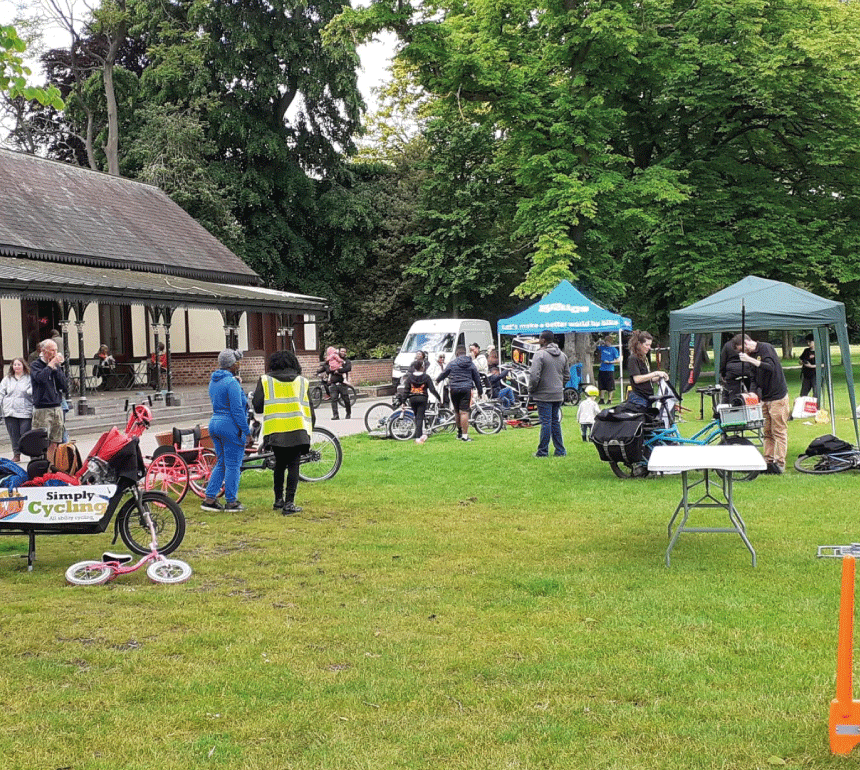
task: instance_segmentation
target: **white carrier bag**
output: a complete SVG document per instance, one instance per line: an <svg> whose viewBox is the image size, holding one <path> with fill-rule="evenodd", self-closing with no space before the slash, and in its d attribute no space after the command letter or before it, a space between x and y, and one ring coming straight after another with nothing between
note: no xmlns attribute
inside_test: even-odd
<svg viewBox="0 0 860 770"><path fill-rule="evenodd" d="M817 399L813 397L803 396L795 399L791 415L793 419L800 419L808 417L814 417L818 410Z"/></svg>

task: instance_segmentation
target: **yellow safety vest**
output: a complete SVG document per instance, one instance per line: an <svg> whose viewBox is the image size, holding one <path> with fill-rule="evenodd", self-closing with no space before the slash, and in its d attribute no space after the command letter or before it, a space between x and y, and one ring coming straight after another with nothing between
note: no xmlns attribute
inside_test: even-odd
<svg viewBox="0 0 860 770"><path fill-rule="evenodd" d="M278 433L285 433L305 430L309 437L312 432L311 410L307 398L308 380L301 376L290 382L283 382L267 375L262 377L265 400L263 414L263 436Z"/></svg>

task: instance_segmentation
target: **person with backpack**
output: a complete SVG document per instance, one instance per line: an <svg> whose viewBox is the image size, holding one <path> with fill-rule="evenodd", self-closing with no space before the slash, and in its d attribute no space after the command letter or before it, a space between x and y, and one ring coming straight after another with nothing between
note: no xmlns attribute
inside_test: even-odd
<svg viewBox="0 0 860 770"><path fill-rule="evenodd" d="M406 391L410 407L413 411L415 426L414 439L416 444L423 444L428 437L423 434L424 418L429 398L428 392L433 394L439 400L439 395L431 378L424 372L425 362L423 360L412 363L412 370L407 378Z"/></svg>

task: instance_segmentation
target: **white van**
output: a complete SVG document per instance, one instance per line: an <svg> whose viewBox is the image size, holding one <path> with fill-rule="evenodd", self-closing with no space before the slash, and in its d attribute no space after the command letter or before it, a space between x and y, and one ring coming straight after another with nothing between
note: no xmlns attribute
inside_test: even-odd
<svg viewBox="0 0 860 770"><path fill-rule="evenodd" d="M408 372L410 364L414 361L416 352L420 350L427 353L430 361L435 361L440 353L444 353L446 364L455 356L456 347L461 346L467 347L476 342L484 352L493 341L492 331L488 321L475 319L434 319L432 320L420 320L413 323L394 361L392 379L395 384L399 383L402 376Z"/></svg>

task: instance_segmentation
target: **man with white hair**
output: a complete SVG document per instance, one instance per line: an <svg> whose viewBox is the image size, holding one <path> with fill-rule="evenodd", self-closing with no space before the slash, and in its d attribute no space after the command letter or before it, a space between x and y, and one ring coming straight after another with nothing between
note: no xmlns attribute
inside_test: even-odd
<svg viewBox="0 0 860 770"><path fill-rule="evenodd" d="M32 429L42 428L46 430L49 443L48 460L53 462L57 445L63 441L64 425L62 406L63 394L68 388L62 365L65 357L58 351L57 343L51 338L40 343L38 356L31 365L31 378L34 409L32 419Z"/></svg>

